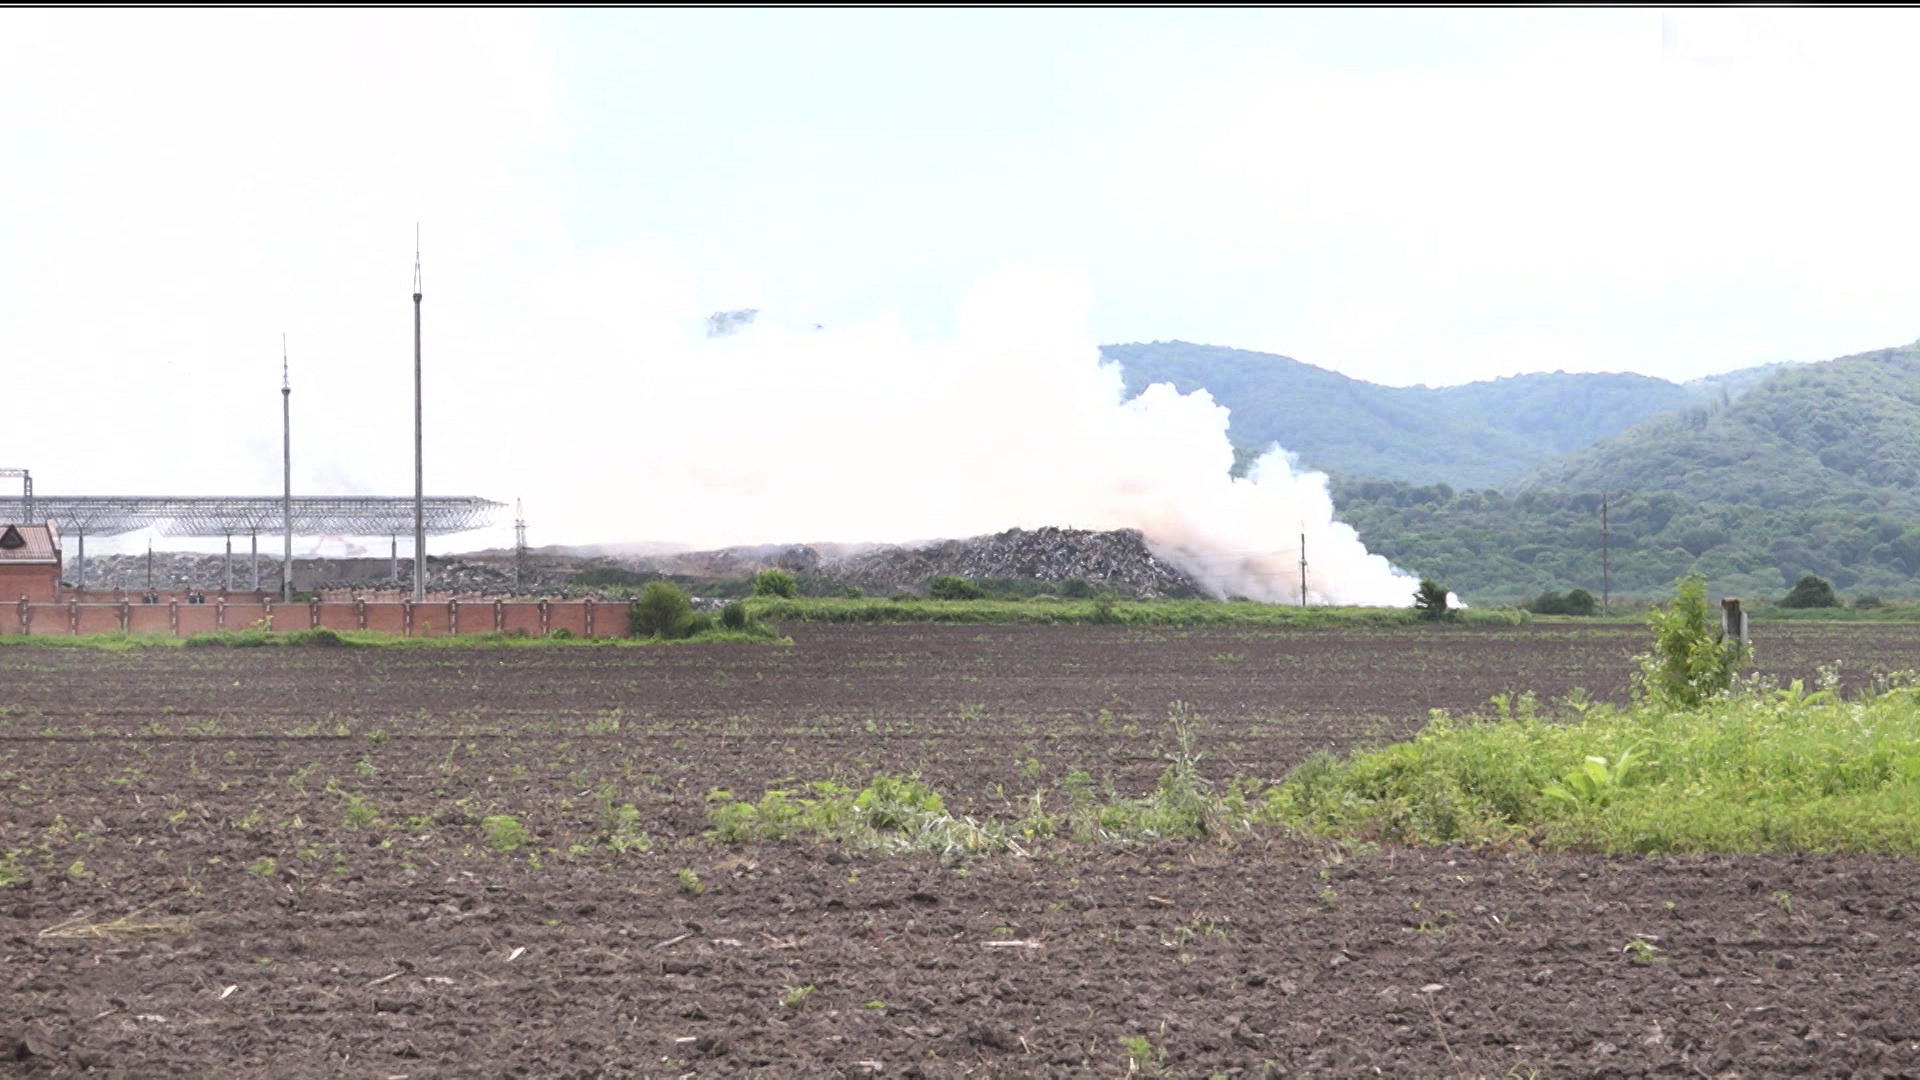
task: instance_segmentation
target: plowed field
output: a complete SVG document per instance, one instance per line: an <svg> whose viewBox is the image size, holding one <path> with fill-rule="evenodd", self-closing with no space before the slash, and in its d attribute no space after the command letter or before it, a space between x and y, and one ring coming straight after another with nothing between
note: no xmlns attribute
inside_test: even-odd
<svg viewBox="0 0 1920 1080"><path fill-rule="evenodd" d="M1057 841L1021 857L893 858L815 843L726 845L706 837L707 795L917 771L961 813L1010 820L1078 769L1121 795L1145 792L1166 764L1170 705L1185 702L1209 776L1276 779L1313 751L1405 736L1437 709L1474 710L1501 691L1623 699L1638 628L1247 631L1048 627L794 625L794 647L715 646L642 649L0 649L0 1076L503 1076L1883 1076L1920 1075L1920 863L1828 855L1643 859L1417 849L1358 855L1282 837L1124 847ZM1762 668L1805 679L1837 659L1848 682L1920 665L1920 627L1761 627ZM504 852L501 816L522 827L532 843Z"/></svg>

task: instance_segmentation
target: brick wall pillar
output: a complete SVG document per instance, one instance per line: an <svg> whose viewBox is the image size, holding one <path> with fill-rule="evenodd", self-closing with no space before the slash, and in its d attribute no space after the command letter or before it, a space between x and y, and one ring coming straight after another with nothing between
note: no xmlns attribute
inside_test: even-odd
<svg viewBox="0 0 1920 1080"><path fill-rule="evenodd" d="M539 602L538 606L540 622L540 629L542 636L550 632L550 614L549 601L543 598Z"/></svg>
<svg viewBox="0 0 1920 1080"><path fill-rule="evenodd" d="M505 610L504 600L496 599L493 603L493 628L496 633L504 632Z"/></svg>

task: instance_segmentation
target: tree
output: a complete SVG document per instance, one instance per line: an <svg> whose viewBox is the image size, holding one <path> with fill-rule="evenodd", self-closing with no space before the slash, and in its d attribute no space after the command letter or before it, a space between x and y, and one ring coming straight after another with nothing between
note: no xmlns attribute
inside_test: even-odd
<svg viewBox="0 0 1920 1080"><path fill-rule="evenodd" d="M1636 658L1640 669L1637 681L1640 696L1653 704L1672 709L1694 709L1728 691L1740 667L1750 659L1751 651L1736 640L1728 641L1719 627L1708 622L1705 580L1696 574L1678 579L1673 601L1650 612L1648 624L1654 635L1651 651Z"/></svg>
<svg viewBox="0 0 1920 1080"><path fill-rule="evenodd" d="M798 583L792 574L782 569L771 568L758 572L753 580L752 594L758 596L771 596L792 599L798 596Z"/></svg>
<svg viewBox="0 0 1920 1080"><path fill-rule="evenodd" d="M1780 601L1780 606L1790 608L1828 608L1841 606L1831 583L1817 576L1808 574L1801 577L1785 598Z"/></svg>
<svg viewBox="0 0 1920 1080"><path fill-rule="evenodd" d="M1421 619L1438 621L1452 618L1452 612L1448 605L1448 589L1431 579L1423 578L1413 596L1413 606Z"/></svg>
<svg viewBox="0 0 1920 1080"><path fill-rule="evenodd" d="M1594 616L1597 611L1597 602L1591 593L1581 588L1574 588L1566 595L1565 602L1566 613L1575 616Z"/></svg>
<svg viewBox="0 0 1920 1080"><path fill-rule="evenodd" d="M678 638L687 636L694 618L690 600L677 586L665 581L649 582L638 601L634 601L630 608L630 635L636 637Z"/></svg>

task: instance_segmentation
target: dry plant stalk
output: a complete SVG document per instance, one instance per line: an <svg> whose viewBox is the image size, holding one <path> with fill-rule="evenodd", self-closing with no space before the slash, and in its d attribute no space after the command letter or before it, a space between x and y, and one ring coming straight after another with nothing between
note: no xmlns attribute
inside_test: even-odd
<svg viewBox="0 0 1920 1080"><path fill-rule="evenodd" d="M163 937L184 934L190 930L190 917L181 915L146 916L144 908L115 918L97 922L88 922L92 914L84 911L38 932L38 936L44 938L110 940Z"/></svg>

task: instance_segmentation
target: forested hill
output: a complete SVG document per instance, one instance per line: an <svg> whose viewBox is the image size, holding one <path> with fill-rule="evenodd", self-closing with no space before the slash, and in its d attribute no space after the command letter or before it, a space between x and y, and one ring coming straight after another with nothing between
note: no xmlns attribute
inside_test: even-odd
<svg viewBox="0 0 1920 1080"><path fill-rule="evenodd" d="M1507 493L1350 478L1336 483L1335 504L1372 549L1408 569L1442 579L1471 600L1509 599L1578 587L1597 593L1601 580L1601 492L1610 492L1612 579L1616 594L1660 596L1680 573L1702 572L1717 593L1776 599L1803 573L1821 576L1849 595L1920 596L1920 348L1919 344L1778 371L1736 399L1721 398L1670 416L1658 417L1542 468Z"/></svg>
<svg viewBox="0 0 1920 1080"><path fill-rule="evenodd" d="M1517 485L1522 489L1670 491L1690 500L1745 503L1763 507L1830 507L1920 515L1920 344L1873 352L1779 372L1731 401L1718 400L1644 423L1541 467Z"/></svg>
<svg viewBox="0 0 1920 1080"><path fill-rule="evenodd" d="M1448 387L1389 387L1358 380L1282 356L1175 341L1104 346L1103 355L1121 365L1130 394L1157 382L1168 382L1184 393L1203 387L1231 410L1231 438L1240 446L1261 448L1276 441L1311 467L1338 474L1449 484L1457 488L1506 486L1552 458L1620 432L1655 415L1697 404L1738 383L1678 384L1642 375L1541 373Z"/></svg>

